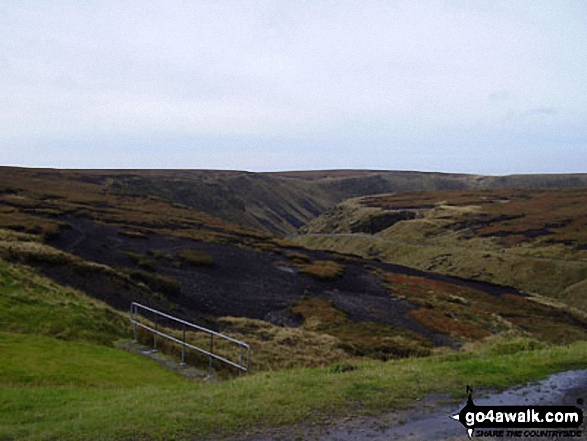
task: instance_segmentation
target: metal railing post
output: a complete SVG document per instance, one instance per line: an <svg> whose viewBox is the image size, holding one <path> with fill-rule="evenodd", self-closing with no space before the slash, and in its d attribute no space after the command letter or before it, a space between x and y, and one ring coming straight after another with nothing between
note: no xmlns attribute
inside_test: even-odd
<svg viewBox="0 0 587 441"><path fill-rule="evenodd" d="M133 343L138 343L137 328L136 322L137 318L137 308L135 304L131 302L131 309L130 311L133 328Z"/></svg>
<svg viewBox="0 0 587 441"><path fill-rule="evenodd" d="M210 347L210 353L208 370L208 374L211 378L212 374L212 361L213 357L212 356L214 352L214 334L210 334L211 338Z"/></svg>
<svg viewBox="0 0 587 441"><path fill-rule="evenodd" d="M185 365L185 347L186 335L185 324L183 324L182 327L183 335L182 342L182 346L181 363L180 363L182 366Z"/></svg>
<svg viewBox="0 0 587 441"><path fill-rule="evenodd" d="M157 317L156 315L154 319L155 323L155 330L156 332L152 335L154 335L154 339L153 352L156 352L157 350L157 338L158 324Z"/></svg>

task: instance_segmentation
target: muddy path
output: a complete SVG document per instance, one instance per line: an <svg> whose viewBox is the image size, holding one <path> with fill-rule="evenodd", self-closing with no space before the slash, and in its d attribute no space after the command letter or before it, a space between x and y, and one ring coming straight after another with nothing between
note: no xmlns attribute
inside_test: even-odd
<svg viewBox="0 0 587 441"><path fill-rule="evenodd" d="M466 401L454 402L446 395L431 395L415 403L415 408L384 414L376 418L350 418L320 426L303 426L282 428L269 431L263 434L247 438L247 441L269 441L273 440L290 441L304 440L325 441L378 441L401 440L424 440L441 441L464 440L468 439L465 429L460 423L450 418L464 407ZM579 399L587 400L587 369L570 371L552 375L544 380L520 387L511 388L501 392L489 391L477 391L474 395L475 405L571 405L576 406ZM476 439L488 439L525 441L531 438L483 438ZM581 428L584 435L586 429L584 420ZM578 406L585 412L586 404ZM584 438L570 438L575 440ZM544 440L550 438L538 438Z"/></svg>

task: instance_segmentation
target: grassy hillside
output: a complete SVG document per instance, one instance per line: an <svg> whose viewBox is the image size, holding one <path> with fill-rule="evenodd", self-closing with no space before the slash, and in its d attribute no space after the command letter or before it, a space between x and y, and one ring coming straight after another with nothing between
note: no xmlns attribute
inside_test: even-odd
<svg viewBox="0 0 587 441"><path fill-rule="evenodd" d="M120 338L128 338L130 331L128 319L118 312L104 304L72 289L62 287L34 272L29 268L10 264L0 259L0 320L2 331L50 336L65 340L74 340L111 346Z"/></svg>
<svg viewBox="0 0 587 441"><path fill-rule="evenodd" d="M165 370L158 365L143 358L119 349L78 341L65 341L45 336L16 333L0 332L0 347L4 358L0 370L0 387L12 389L49 388L61 389L72 387L87 389L114 389L143 387L148 385L169 386L187 384L182 378L170 371ZM98 320L93 324L100 324Z"/></svg>
<svg viewBox="0 0 587 441"><path fill-rule="evenodd" d="M587 240L585 224L587 217L587 202L584 189L563 189L559 190L499 190L414 193L376 196L350 200L330 210L305 228L295 242L311 247L356 253L368 257L430 271L510 286L556 300L587 312L587 293L585 289L587 277Z"/></svg>

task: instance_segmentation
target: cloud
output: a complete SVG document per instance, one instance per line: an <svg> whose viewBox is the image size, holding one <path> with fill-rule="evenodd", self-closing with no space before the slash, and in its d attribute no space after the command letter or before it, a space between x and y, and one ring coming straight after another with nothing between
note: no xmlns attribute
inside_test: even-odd
<svg viewBox="0 0 587 441"><path fill-rule="evenodd" d="M512 95L509 91L505 90L500 90L502 91L498 91L491 93L488 97L488 99L493 102L500 102L507 101L511 100L512 96Z"/></svg>
<svg viewBox="0 0 587 441"><path fill-rule="evenodd" d="M321 153L312 164L323 161L323 168L377 164L388 149L395 162L416 169L422 158L442 157L447 146L454 145L472 170L487 144L480 143L468 154L470 134L481 133L521 152L520 127L529 136L542 132L541 123L548 119L549 131L563 133L571 127L586 128L587 86L584 80L587 30L582 21L582 1L567 1L563 6L546 1L392 2L375 0L357 1L291 2L215 0L164 2L64 0L56 5L24 0L0 2L0 127L0 147L16 146L10 159L33 165L35 159L25 151L33 138L40 143L50 139L54 148L74 149L69 140L107 139L109 146L118 144L133 152L125 157L135 162L149 133L168 133L174 140L168 158L179 158L188 147L205 150L204 142L190 146L191 139L202 139L223 152L217 158L247 157L252 147L277 163L270 169L292 166L281 150L320 140ZM101 154L83 154L84 143L75 143L80 160L99 168ZM257 160L248 164L243 161L243 168L268 167L267 161ZM230 143L214 144L216 139L231 139ZM499 124L509 112L508 123ZM58 158L67 158L66 150Z"/></svg>
<svg viewBox="0 0 587 441"><path fill-rule="evenodd" d="M519 118L523 120L536 116L546 115L549 116L553 116L558 114L557 110L553 108L535 108L522 112L519 116Z"/></svg>
<svg viewBox="0 0 587 441"><path fill-rule="evenodd" d="M524 130L536 123L542 124L547 117L549 121L554 121L554 116L558 115L558 111L554 108L548 107L540 107L522 111L514 110L513 108L509 107L500 122L501 126L516 128L514 127L524 127ZM535 128L536 132L540 132L540 128ZM527 136L531 136L530 132Z"/></svg>

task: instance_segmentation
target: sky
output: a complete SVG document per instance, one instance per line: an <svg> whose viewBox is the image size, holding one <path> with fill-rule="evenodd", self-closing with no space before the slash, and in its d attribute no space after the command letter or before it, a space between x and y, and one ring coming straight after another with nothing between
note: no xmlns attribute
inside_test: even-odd
<svg viewBox="0 0 587 441"><path fill-rule="evenodd" d="M69 168L161 168L230 169L254 171L342 169L411 170L488 174L587 172L587 3L583 0L527 0L345 1L195 0L185 1L1 0L0 5L0 165Z"/></svg>

